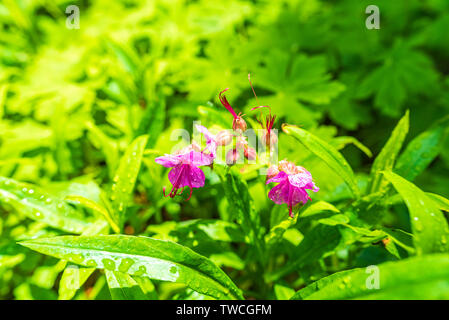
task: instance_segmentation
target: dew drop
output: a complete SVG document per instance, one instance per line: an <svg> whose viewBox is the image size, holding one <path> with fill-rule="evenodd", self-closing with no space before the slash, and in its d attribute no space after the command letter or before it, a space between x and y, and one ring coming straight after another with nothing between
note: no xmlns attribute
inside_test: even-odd
<svg viewBox="0 0 449 320"><path fill-rule="evenodd" d="M84 260L84 256L81 254L73 254L72 258L73 260L73 262L81 264Z"/></svg>
<svg viewBox="0 0 449 320"><path fill-rule="evenodd" d="M103 264L105 269L111 270L115 270L115 263L114 261L110 259L105 258L101 260Z"/></svg>
<svg viewBox="0 0 449 320"><path fill-rule="evenodd" d="M134 261L132 259L128 258L123 258L125 259L122 259L120 264L118 268L120 272L124 272L124 273L128 271L130 267L134 264Z"/></svg>
<svg viewBox="0 0 449 320"><path fill-rule="evenodd" d="M97 263L93 260L88 260L86 263L87 266L90 267L96 267L97 265Z"/></svg>
<svg viewBox="0 0 449 320"><path fill-rule="evenodd" d="M145 266L141 265L142 266L139 266L138 270L133 274L136 276L141 276L146 273L146 269Z"/></svg>
<svg viewBox="0 0 449 320"><path fill-rule="evenodd" d="M33 194L35 191L33 189L29 189L28 192L29 194Z"/></svg>

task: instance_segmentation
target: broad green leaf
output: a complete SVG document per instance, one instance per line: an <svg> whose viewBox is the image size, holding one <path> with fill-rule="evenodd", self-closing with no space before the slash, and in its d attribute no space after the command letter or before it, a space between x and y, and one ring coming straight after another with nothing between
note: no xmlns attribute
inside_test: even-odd
<svg viewBox="0 0 449 320"><path fill-rule="evenodd" d="M449 249L449 228L444 216L435 203L421 190L412 183L406 180L400 176L392 172L382 172L387 179L391 182L403 199L408 208L410 216L410 220L414 237L414 243L417 250L417 254L421 254L446 251Z"/></svg>
<svg viewBox="0 0 449 320"><path fill-rule="evenodd" d="M397 155L398 155L409 129L409 111L407 111L404 116L399 122L393 131L388 141L374 161L371 170L371 180L370 189L371 193L376 193L374 192L380 191L388 184L383 178L381 171L391 171L393 168Z"/></svg>
<svg viewBox="0 0 449 320"><path fill-rule="evenodd" d="M438 156L443 139L445 135L445 130L447 125L445 120L431 129L422 133L412 140L398 159L396 166L394 171L406 179L412 181L422 172L426 169L431 162Z"/></svg>
<svg viewBox="0 0 449 320"><path fill-rule="evenodd" d="M81 196L68 196L65 200L73 201L76 203L82 204L84 206L95 211L105 218L116 233L120 233L120 229L113 219L108 210L106 209L102 206L91 200Z"/></svg>
<svg viewBox="0 0 449 320"><path fill-rule="evenodd" d="M124 221L124 216L127 204L134 188L141 164L144 150L148 140L148 136L144 135L137 138L131 143L120 160L119 166L114 176L111 194L110 198L112 202L112 207L114 211L114 219L121 228Z"/></svg>
<svg viewBox="0 0 449 320"><path fill-rule="evenodd" d="M445 254L435 254L423 256L410 258L399 261L389 262L383 263L377 266L370 266L366 268L358 268L337 273L321 279L314 283L298 291L291 299L306 299L310 300L331 299L370 299L370 298L381 299L449 299L449 255ZM378 274L378 290L375 279ZM408 290L410 294L404 294Z"/></svg>
<svg viewBox="0 0 449 320"><path fill-rule="evenodd" d="M311 152L321 159L343 179L352 192L354 196L358 197L360 193L352 169L342 155L331 145L303 129L289 125L284 125L283 128L284 132L294 137Z"/></svg>
<svg viewBox="0 0 449 320"><path fill-rule="evenodd" d="M146 300L146 297L139 285L129 274L117 271L105 270L106 277L111 296L113 300Z"/></svg>
<svg viewBox="0 0 449 320"><path fill-rule="evenodd" d="M12 206L15 210L36 221L44 222L50 226L67 232L80 234L87 228L89 224L82 215L61 199L43 192L36 186L19 182L5 177L0 177L0 201L4 203Z"/></svg>
<svg viewBox="0 0 449 320"><path fill-rule="evenodd" d="M194 290L219 299L238 299L242 298L240 291L232 282L225 273L209 260L188 248L173 242L153 239L153 238L118 235L111 235L107 236L96 236L86 237L66 236L50 238L43 238L21 242L20 244L38 252L62 259L87 267L93 267L126 273L135 276L144 276L159 280L184 283Z"/></svg>

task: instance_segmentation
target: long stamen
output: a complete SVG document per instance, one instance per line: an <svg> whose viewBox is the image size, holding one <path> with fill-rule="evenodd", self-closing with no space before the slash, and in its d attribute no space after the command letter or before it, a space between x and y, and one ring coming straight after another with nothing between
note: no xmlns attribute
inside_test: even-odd
<svg viewBox="0 0 449 320"><path fill-rule="evenodd" d="M219 93L219 99L223 106L232 114L234 118L236 118L238 117L236 113L231 106L227 100L226 96L223 93L228 90L230 89L228 88L225 89Z"/></svg>
<svg viewBox="0 0 449 320"><path fill-rule="evenodd" d="M191 199L193 191L193 189L190 185L189 187L190 191L189 197L184 201L187 201Z"/></svg>
<svg viewBox="0 0 449 320"><path fill-rule="evenodd" d="M250 72L248 75L248 79L254 95L256 99L257 104L259 104L258 99L252 84L251 81L250 76Z"/></svg>
<svg viewBox="0 0 449 320"><path fill-rule="evenodd" d="M260 106L258 99L258 98L254 89L250 78L250 74L248 74L248 79L252 90L255 97L256 101L259 106L257 107L252 108L251 110L254 110L260 108L265 108L265 107L269 109L271 115L271 107L269 106Z"/></svg>

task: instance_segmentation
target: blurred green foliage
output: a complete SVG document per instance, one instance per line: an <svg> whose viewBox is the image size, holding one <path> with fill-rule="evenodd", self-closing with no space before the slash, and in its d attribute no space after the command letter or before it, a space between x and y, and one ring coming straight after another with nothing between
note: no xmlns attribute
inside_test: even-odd
<svg viewBox="0 0 449 320"><path fill-rule="evenodd" d="M268 299L313 298L449 298L449 287L444 273L432 268L418 280L403 270L426 270L435 264L447 271L447 214L449 203L449 140L447 136L449 107L449 2L445 0L339 0L225 1L151 0L89 1L3 0L0 4L0 240L0 299L201 299L231 297ZM166 169L154 162L155 156L170 152L179 141L171 138L174 130L184 128L192 132L192 121L199 121L207 127L229 128L232 118L218 102L218 92L230 87L227 97L234 108L247 114L247 118L257 115L249 109L257 105L246 77L250 73L261 104L270 106L278 118L275 125L280 131L282 122L301 127L286 126L279 136L279 156L309 169L321 191L290 221L287 206L274 205L268 198L264 178L250 164L228 170L222 168L206 169L206 187L195 191L190 202L162 197L162 187L169 185ZM180 273L175 283L168 270L131 268L129 272L109 267L115 249L127 255L126 238L100 238L109 233L150 236L155 239L176 241L180 246L130 240L133 261L171 262ZM381 275L388 285L376 294L361 288L365 282L363 269L346 270L381 263ZM365 7L375 3L380 9L380 30L367 30ZM80 8L80 29L67 29L65 7L75 4ZM76 254L96 256L104 243L105 254L94 267ZM68 254L55 249L59 247L85 246L86 252ZM171 253L169 257L157 253L160 246ZM79 234L77 239L59 237L68 234ZM17 244L21 242L46 256Z"/></svg>

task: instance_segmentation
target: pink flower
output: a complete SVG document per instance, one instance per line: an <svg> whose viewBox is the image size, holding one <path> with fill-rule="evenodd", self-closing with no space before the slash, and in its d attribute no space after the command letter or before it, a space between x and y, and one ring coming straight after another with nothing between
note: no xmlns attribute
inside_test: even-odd
<svg viewBox="0 0 449 320"><path fill-rule="evenodd" d="M182 193L185 187L190 187L190 194L187 200L191 199L193 188L203 187L205 182L205 176L203 172L199 167L212 164L216 156L217 143L214 136L204 126L196 125L196 129L206 137L206 148L201 151L200 146L194 141L188 146L176 152L172 155L166 154L155 159L155 162L164 166L174 168L169 172L168 177L173 186L169 194L170 195L165 195L165 186L163 189L164 196L169 196L172 198ZM207 149L208 153L204 153ZM177 192L181 189L180 193Z"/></svg>
<svg viewBox="0 0 449 320"><path fill-rule="evenodd" d="M289 215L293 218L294 216L292 212L294 206L300 203L304 204L311 199L306 190L308 189L317 192L319 189L312 180L312 175L307 170L300 166L296 166L292 163L284 160L285 161L280 161L278 168L279 172L274 176L267 180L266 184L273 182L278 182L279 184L272 188L268 194L269 198L277 204L287 203L289 208ZM273 167L268 170L272 173L277 172Z"/></svg>
<svg viewBox="0 0 449 320"><path fill-rule="evenodd" d="M170 196L171 198L181 194L186 186L190 188L190 194L187 200L191 199L193 188L199 188L204 186L205 180L204 172L198 167L212 164L214 157L210 154L204 154L204 153L192 150L191 152L175 155L167 154L163 156L156 158L155 162L164 166L174 168L169 172L168 177L173 186L169 194L170 195L165 195L165 186L163 189L164 196ZM182 191L178 194L179 188Z"/></svg>

